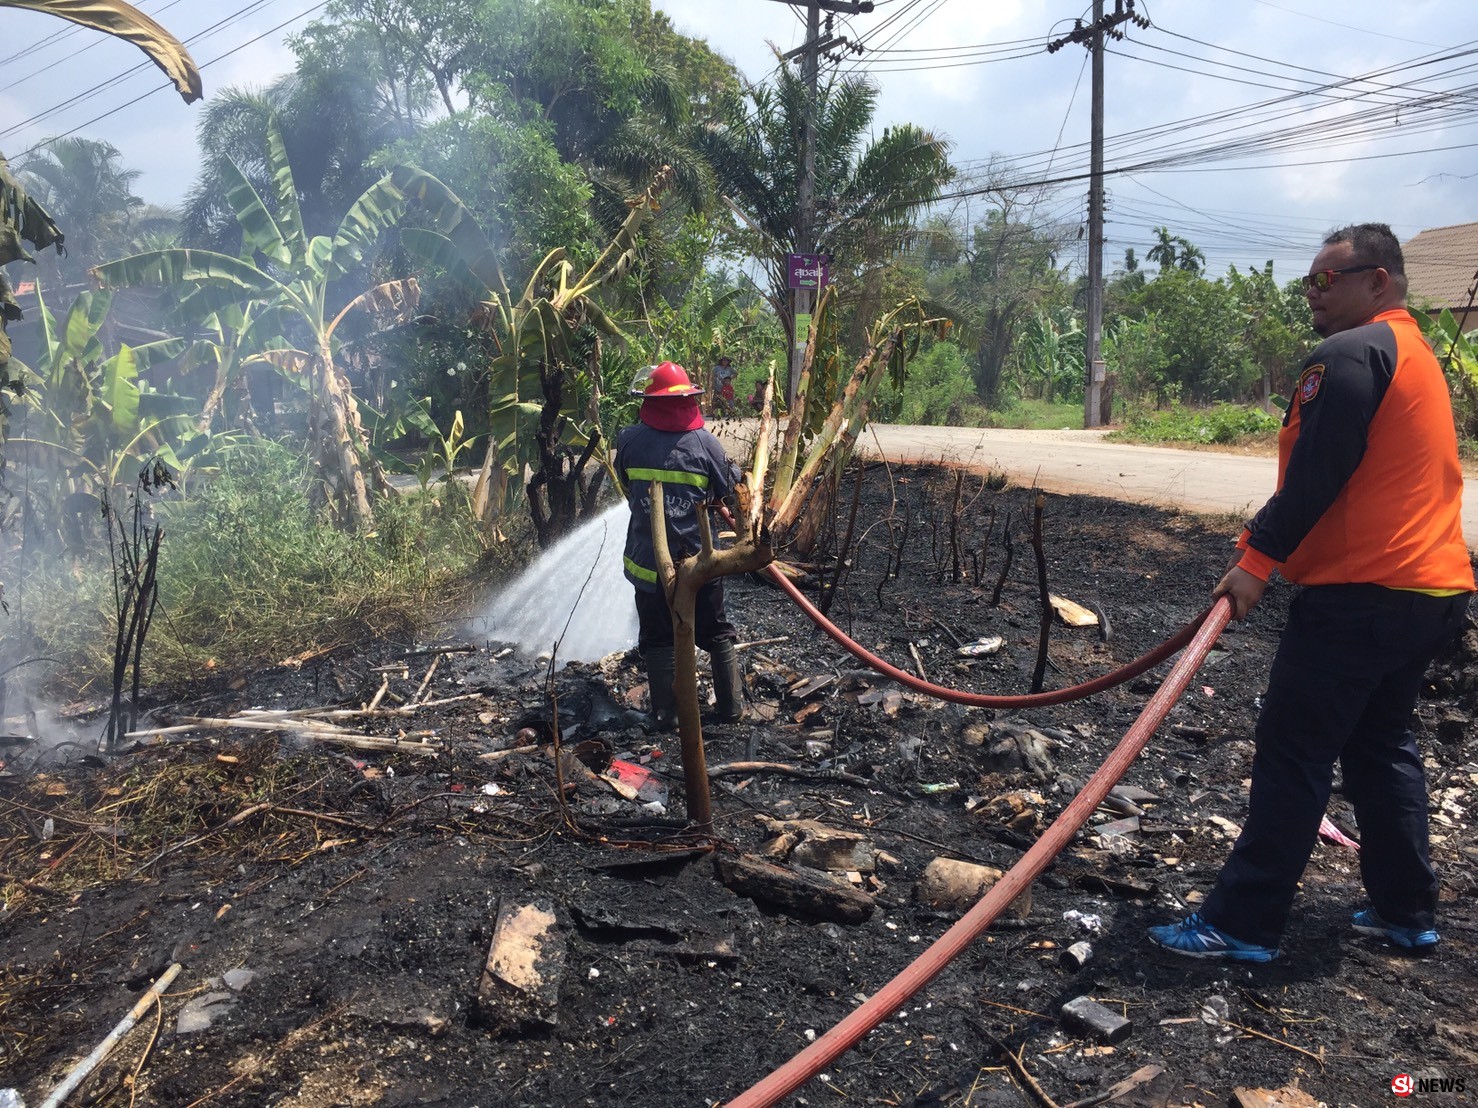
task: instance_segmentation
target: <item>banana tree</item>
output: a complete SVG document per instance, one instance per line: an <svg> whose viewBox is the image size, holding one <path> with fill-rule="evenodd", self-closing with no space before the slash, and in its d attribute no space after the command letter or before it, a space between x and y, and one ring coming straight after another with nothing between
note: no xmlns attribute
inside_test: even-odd
<svg viewBox="0 0 1478 1108"><path fill-rule="evenodd" d="M243 234L243 259L205 250L173 249L148 252L98 266L92 272L105 289L155 284L202 291L241 303L253 302L275 314L275 321L299 337L298 343L257 349L242 359L242 365L267 364L304 387L309 396L308 444L318 468L326 502L334 506L348 525L367 530L375 524L366 471L379 492L389 490L383 471L371 455L350 384L337 363L339 326L357 309L402 323L413 317L420 297L415 279L385 281L356 296L331 315L330 288L350 274L384 230L399 221L407 199L387 175L365 191L351 207L332 236L308 236L304 230L295 185L278 126L269 126L268 156L277 193L275 217L237 165L228 166L229 199Z"/></svg>
<svg viewBox="0 0 1478 1108"><path fill-rule="evenodd" d="M1423 315L1423 330L1440 360L1458 398L1456 405L1459 433L1465 438L1478 439L1478 331L1464 332L1459 317L1445 307L1438 315ZM1461 318L1465 321L1469 313L1465 309Z"/></svg>
<svg viewBox="0 0 1478 1108"><path fill-rule="evenodd" d="M599 344L582 352L580 334L585 327L625 344L626 336L601 308L594 294L629 270L634 260L638 235L670 182L671 172L664 170L642 196L628 202L628 218L598 258L578 277L563 248L552 251L535 266L515 300L492 245L459 198L434 176L408 166L392 171L394 186L422 203L433 222L431 229L404 228L400 236L407 249L440 268L479 299L473 322L494 337L499 352L489 365L489 440L473 500L485 526L492 526L503 506L497 492L511 474L533 465L535 474L528 487L530 510L542 545L551 544L594 506L603 471L588 479L583 470L599 449L601 435L596 413L601 386ZM605 472L610 461L600 452Z"/></svg>
<svg viewBox="0 0 1478 1108"><path fill-rule="evenodd" d="M834 344L835 328L830 324L833 302L828 288L820 300L803 359L796 400L781 438L766 509L766 524L774 532L776 544L803 556L811 553L819 536L821 519L830 509L829 480L842 471L867 423L870 407L887 373L900 386L908 363L926 333L941 339L949 331L950 321L929 316L920 300L911 297L883 315L865 335L865 351L843 382L839 354Z"/></svg>
<svg viewBox="0 0 1478 1108"><path fill-rule="evenodd" d="M125 466L155 457L178 472L202 442L190 417L195 400L153 390L139 376L150 366L181 354L184 340L168 339L131 348L125 345L108 357L98 336L112 299L107 292L85 292L77 298L60 326L44 301L39 302L41 351L34 367L12 362L25 386L19 406L25 433L10 440L12 460L42 478L29 484L44 501L49 494L53 518L62 519L61 504L78 496L94 505L118 483Z"/></svg>

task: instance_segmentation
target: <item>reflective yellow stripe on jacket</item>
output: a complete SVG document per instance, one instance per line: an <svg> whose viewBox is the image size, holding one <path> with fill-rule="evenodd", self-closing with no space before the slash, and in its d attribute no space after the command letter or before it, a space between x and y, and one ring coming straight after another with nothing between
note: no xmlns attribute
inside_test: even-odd
<svg viewBox="0 0 1478 1108"><path fill-rule="evenodd" d="M710 482L708 475L679 471L631 467L626 470L628 478L650 481L661 481L665 483L690 485L702 489L708 488Z"/></svg>
<svg viewBox="0 0 1478 1108"><path fill-rule="evenodd" d="M656 584L660 580L655 570L646 568L626 555L624 562L627 571L634 576L651 583Z"/></svg>

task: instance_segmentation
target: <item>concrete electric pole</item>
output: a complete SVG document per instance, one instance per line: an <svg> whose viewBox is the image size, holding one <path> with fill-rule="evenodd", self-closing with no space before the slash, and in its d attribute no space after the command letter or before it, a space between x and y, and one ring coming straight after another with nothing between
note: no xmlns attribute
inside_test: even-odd
<svg viewBox="0 0 1478 1108"><path fill-rule="evenodd" d="M803 45L781 57L784 61L801 58L802 80L806 89L805 112L795 218L794 254L803 256L816 254L815 227L815 135L820 59L823 51L848 44L845 38L821 35L821 13L864 14L873 11L873 2L865 0L777 0L807 10L807 37ZM792 331L786 394L787 407L794 405L810 328L811 314L823 286L820 274L825 268L818 259L812 267L818 273L813 285L791 287ZM791 285L796 286L795 267L788 262L787 269L792 275Z"/></svg>
<svg viewBox="0 0 1478 1108"><path fill-rule="evenodd" d="M1124 22L1132 21L1137 25L1148 26L1148 22L1134 13L1134 0L1115 0L1115 14L1105 17L1103 0L1094 0L1093 22L1085 26L1079 21L1072 33L1049 44L1048 51L1053 53L1070 42L1082 43L1090 49L1092 70L1091 139L1090 183L1088 209L1089 232L1088 277L1089 281L1086 326L1084 427L1091 428L1107 423L1111 413L1102 410L1105 367L1101 353L1103 298L1104 197L1103 188L1104 35L1122 40L1123 33L1115 29Z"/></svg>

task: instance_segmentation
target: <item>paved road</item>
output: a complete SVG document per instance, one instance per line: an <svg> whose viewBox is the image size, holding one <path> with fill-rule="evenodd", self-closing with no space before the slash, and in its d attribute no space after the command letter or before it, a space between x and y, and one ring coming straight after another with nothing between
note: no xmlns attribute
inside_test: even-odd
<svg viewBox="0 0 1478 1108"><path fill-rule="evenodd" d="M858 443L864 454L876 455L879 444L890 461L962 464L974 470L1004 472L1015 484L1036 485L1051 492L1089 494L1205 512L1225 512L1248 516L1266 500L1276 484L1275 458L1103 442L1104 431L1064 430L1038 431L906 426L873 424ZM1471 549L1478 549L1478 483L1471 475L1463 510L1464 532ZM721 435L727 443L738 445L752 421L741 421L737 428L730 423Z"/></svg>

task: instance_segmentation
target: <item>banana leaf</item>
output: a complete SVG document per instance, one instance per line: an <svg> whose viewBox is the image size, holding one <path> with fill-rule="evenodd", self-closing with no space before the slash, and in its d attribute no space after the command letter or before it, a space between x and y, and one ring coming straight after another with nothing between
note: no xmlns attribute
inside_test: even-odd
<svg viewBox="0 0 1478 1108"><path fill-rule="evenodd" d="M140 394L137 382L137 364L129 347L124 344L115 356L107 360L102 367L102 377L98 393L99 400L111 415L112 427L121 436L135 434L138 427Z"/></svg>
<svg viewBox="0 0 1478 1108"><path fill-rule="evenodd" d="M201 99L202 85L199 71L183 44L147 15L120 0L0 0L0 7L9 7L49 14L129 41L138 47L169 77L186 103Z"/></svg>
<svg viewBox="0 0 1478 1108"><path fill-rule="evenodd" d="M293 250L260 195L235 162L228 158L220 169L227 186L227 200L243 234L243 253L249 258L258 252L285 268L292 268L294 264ZM274 166L275 171L284 167Z"/></svg>
<svg viewBox="0 0 1478 1108"><path fill-rule="evenodd" d="M342 319L356 308L362 308L367 312L391 316L396 323L404 323L414 318L419 304L420 289L417 279L411 278L382 283L357 296L344 306L328 327L327 332L331 337Z"/></svg>
<svg viewBox="0 0 1478 1108"><path fill-rule="evenodd" d="M22 244L26 241L39 250L54 244L60 249L64 239L64 234L44 209L33 199L10 173L6 159L0 154L0 266L22 259L32 260Z"/></svg>
<svg viewBox="0 0 1478 1108"><path fill-rule="evenodd" d="M418 228L403 228L400 233L402 245L413 255L425 263L441 268L464 289L478 297L485 297L491 289L467 262L457 244L449 237L437 231Z"/></svg>
<svg viewBox="0 0 1478 1108"><path fill-rule="evenodd" d="M216 282L239 289L249 296L266 296L286 289L283 285L252 264L217 252L197 249L177 248L134 255L97 266L91 272L107 289L153 284L172 285L197 282Z"/></svg>
<svg viewBox="0 0 1478 1108"><path fill-rule="evenodd" d="M277 224L289 249L299 255L307 252L307 240L295 183L280 126L275 115L268 120L267 141L268 158L277 194Z"/></svg>
<svg viewBox="0 0 1478 1108"><path fill-rule="evenodd" d="M106 290L80 292L69 311L63 328L61 343L52 357L60 362L101 360L102 345L95 341L111 305L112 293Z"/></svg>
<svg viewBox="0 0 1478 1108"><path fill-rule="evenodd" d="M173 419L186 419L191 418L198 413L200 401L196 398L173 393L150 391L140 391L138 410L140 420L161 423ZM138 347L133 354L138 355Z"/></svg>
<svg viewBox="0 0 1478 1108"><path fill-rule="evenodd" d="M481 288L495 292L507 303L510 297L493 245L459 197L436 177L414 167L398 166L391 171L390 181L406 199L418 201L436 221L437 232L453 243L462 261L481 284Z"/></svg>
<svg viewBox="0 0 1478 1108"><path fill-rule="evenodd" d="M365 250L377 240L381 233L396 223L405 210L406 199L386 175L368 188L354 203L341 222L333 238L331 252L321 273L331 280L344 276L362 260Z"/></svg>
<svg viewBox="0 0 1478 1108"><path fill-rule="evenodd" d="M301 350L288 348L261 351L245 359L242 364L247 365L262 363L272 365L289 378L306 382L307 376L306 372L314 362L314 356Z"/></svg>

